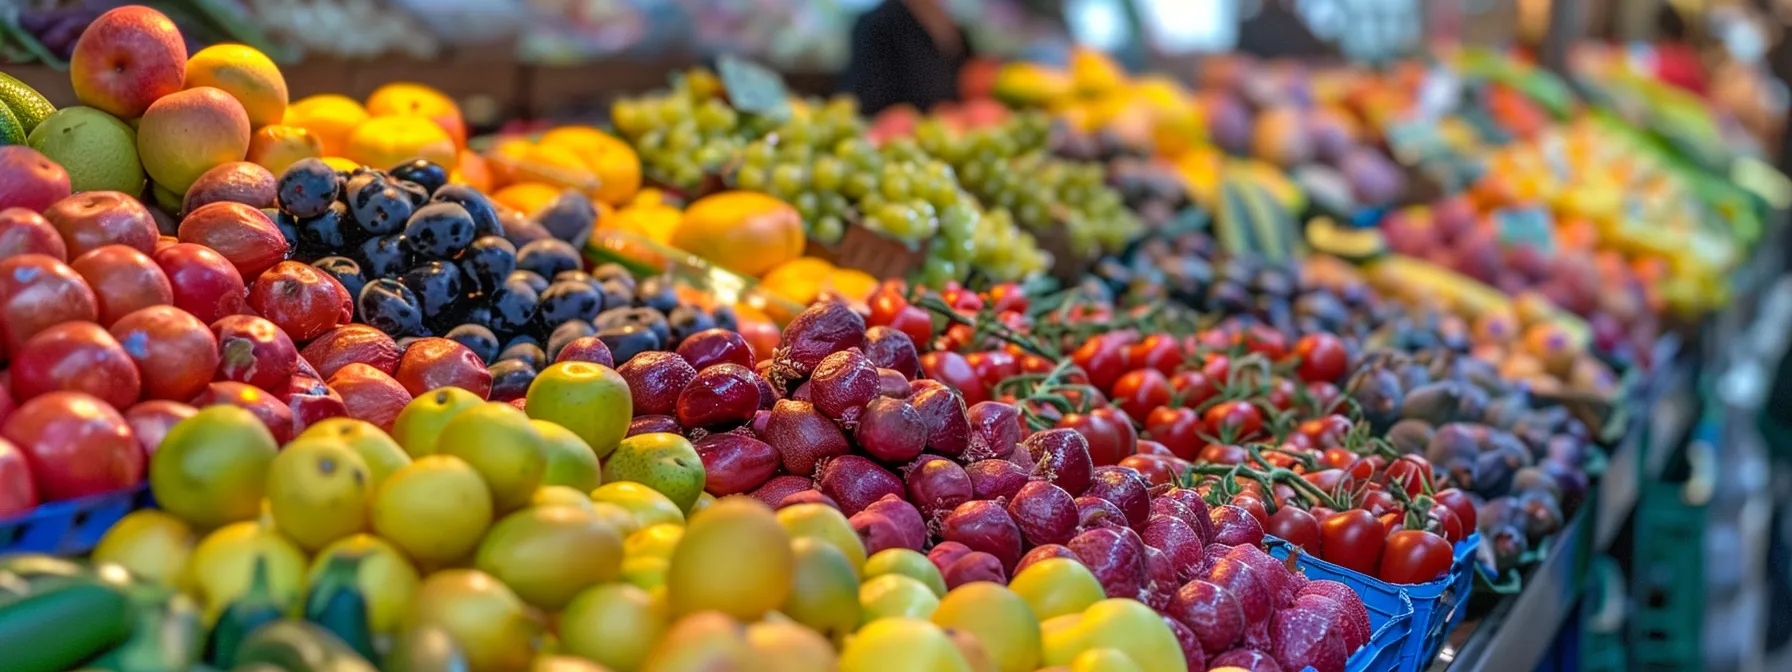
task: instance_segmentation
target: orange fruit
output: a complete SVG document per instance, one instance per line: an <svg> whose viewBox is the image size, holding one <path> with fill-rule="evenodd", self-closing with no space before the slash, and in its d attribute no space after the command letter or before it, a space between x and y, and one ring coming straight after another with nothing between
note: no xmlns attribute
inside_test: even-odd
<svg viewBox="0 0 1792 672"><path fill-rule="evenodd" d="M734 271L757 276L801 255L805 241L800 214L790 205L770 195L745 191L727 191L701 198L687 208L671 239L672 244Z"/></svg>
<svg viewBox="0 0 1792 672"><path fill-rule="evenodd" d="M402 116L378 116L368 120L357 127L349 137L343 153L345 157L376 168L386 169L417 158L422 158L443 166L452 165L456 162L457 154L453 141L443 129L427 119Z"/></svg>
<svg viewBox="0 0 1792 672"><path fill-rule="evenodd" d="M331 168L340 171L352 171L362 165L358 162L345 158L337 156L326 156L319 159L324 163Z"/></svg>
<svg viewBox="0 0 1792 672"><path fill-rule="evenodd" d="M539 182L589 193L597 185L597 179L582 159L570 149L554 145L537 144L529 147L522 159L510 165L511 177L515 182Z"/></svg>
<svg viewBox="0 0 1792 672"><path fill-rule="evenodd" d="M640 160L635 151L624 141L591 127L581 126L565 126L548 131L541 139L541 144L567 148L580 158L597 178L598 184L589 194L594 200L619 206L627 202L640 189L641 177Z"/></svg>
<svg viewBox="0 0 1792 672"><path fill-rule="evenodd" d="M456 167L450 172L450 182L467 185L484 192L490 192L494 186L494 178L492 169L484 157L470 150L463 149L458 152L458 161Z"/></svg>
<svg viewBox="0 0 1792 672"><path fill-rule="evenodd" d="M351 133L362 123L369 118L368 112L357 102L345 96L333 94L313 95L293 102L286 109L281 124L307 130L320 141L324 156L341 156Z"/></svg>
<svg viewBox="0 0 1792 672"><path fill-rule="evenodd" d="M465 123L457 104L445 94L440 91L422 84L405 82L397 82L382 86L369 95L366 107L371 115L380 115L422 117L431 120L444 130L452 140L456 148L464 148L467 135Z"/></svg>
<svg viewBox="0 0 1792 672"><path fill-rule="evenodd" d="M261 127L252 133L246 160L261 165L277 176L293 163L305 158L323 157L323 147L320 139L305 128L277 124Z"/></svg>
<svg viewBox="0 0 1792 672"><path fill-rule="evenodd" d="M538 182L519 182L503 188L492 194L491 198L497 202L531 216L554 201L561 194L562 188Z"/></svg>
<svg viewBox="0 0 1792 672"><path fill-rule="evenodd" d="M192 55L186 65L185 88L208 86L220 89L236 98L247 112L252 127L258 128L281 122L288 105L288 90L280 70L267 56L254 48L239 44L226 43L207 47Z"/></svg>

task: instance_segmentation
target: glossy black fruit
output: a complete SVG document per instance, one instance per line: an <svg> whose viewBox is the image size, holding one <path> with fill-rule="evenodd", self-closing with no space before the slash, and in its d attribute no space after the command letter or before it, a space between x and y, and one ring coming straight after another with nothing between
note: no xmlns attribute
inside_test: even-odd
<svg viewBox="0 0 1792 672"><path fill-rule="evenodd" d="M612 281L622 283L632 291L638 282L626 267L615 263L606 263L597 266L590 271L590 275L600 283Z"/></svg>
<svg viewBox="0 0 1792 672"><path fill-rule="evenodd" d="M629 324L601 330L595 335L610 348L616 363L620 366L639 353L664 349L664 342L650 329L637 324Z"/></svg>
<svg viewBox="0 0 1792 672"><path fill-rule="evenodd" d="M492 378L492 385L488 397L491 401L507 402L524 397L537 375L537 370L527 362L519 359L511 359L496 362L488 368Z"/></svg>
<svg viewBox="0 0 1792 672"><path fill-rule="evenodd" d="M446 333L445 337L464 345L488 365L494 361L499 351L499 343L495 334L488 328L479 324L468 323L456 326Z"/></svg>
<svg viewBox="0 0 1792 672"><path fill-rule="evenodd" d="M488 325L495 331L501 334L514 334L522 332L529 326L534 318L539 300L538 292L526 282L513 276L487 295L487 303L491 313Z"/></svg>
<svg viewBox="0 0 1792 672"><path fill-rule="evenodd" d="M296 253L298 244L297 227L297 220L276 208L262 208L262 212L275 224L288 246L288 250Z"/></svg>
<svg viewBox="0 0 1792 672"><path fill-rule="evenodd" d="M632 282L626 283L613 279L601 281L598 288L603 297L603 304L606 310L629 307L634 305L635 287Z"/></svg>
<svg viewBox="0 0 1792 672"><path fill-rule="evenodd" d="M366 283L360 264L354 260L344 256L328 256L314 261L311 265L329 274L342 284L351 297L359 297Z"/></svg>
<svg viewBox="0 0 1792 672"><path fill-rule="evenodd" d="M277 182L276 202L280 210L296 218L316 216L320 214L341 196L342 182L337 172L319 159L307 158L294 163L284 171Z"/></svg>
<svg viewBox="0 0 1792 672"><path fill-rule="evenodd" d="M352 220L346 205L336 201L318 216L299 218L296 223L299 244L294 248L300 256L318 257L337 254L360 241L361 230Z"/></svg>
<svg viewBox="0 0 1792 672"><path fill-rule="evenodd" d="M636 303L642 306L653 308L663 313L667 313L679 305L673 281L665 276L653 276L641 280L635 291L635 297Z"/></svg>
<svg viewBox="0 0 1792 672"><path fill-rule="evenodd" d="M404 242L404 236L397 233L370 238L361 244L359 259L362 263L363 272L370 278L389 278L398 276L409 266L410 254Z"/></svg>
<svg viewBox="0 0 1792 672"><path fill-rule="evenodd" d="M361 321L395 337L423 335L423 314L417 297L400 281L390 278L379 278L367 283L360 293L357 301L358 315Z"/></svg>
<svg viewBox="0 0 1792 672"><path fill-rule="evenodd" d="M484 194L466 185L446 184L432 191L431 201L438 203L452 203L462 206L472 218L475 229L476 238L491 235L503 236L503 227L496 210Z"/></svg>
<svg viewBox="0 0 1792 672"><path fill-rule="evenodd" d="M403 275L402 281L417 297L426 318L435 318L443 315L452 304L464 296L463 280L457 267L449 263L438 261L429 261L412 268Z"/></svg>
<svg viewBox="0 0 1792 672"><path fill-rule="evenodd" d="M475 240L474 224L471 217L462 206L451 203L431 203L415 211L409 219L404 230L407 243L413 251L426 258L441 259L452 259Z"/></svg>
<svg viewBox="0 0 1792 672"><path fill-rule="evenodd" d="M563 271L580 269L582 264L576 249L566 242L554 239L545 239L531 242L518 250L517 268L534 272L545 278L552 277Z"/></svg>
<svg viewBox="0 0 1792 672"><path fill-rule="evenodd" d="M362 229L372 235L387 235L400 231L414 210L409 194L376 175L368 174L352 178L345 187L347 196L346 200L353 218Z"/></svg>
<svg viewBox="0 0 1792 672"><path fill-rule="evenodd" d="M552 284L540 295L538 307L537 318L545 329L551 331L563 322L570 320L589 321L596 317L603 307L602 298L597 291L588 284L576 281L560 281Z"/></svg>
<svg viewBox="0 0 1792 672"><path fill-rule="evenodd" d="M572 281L576 281L588 284L595 289L600 288L600 283L589 274L581 270L570 270L563 271L552 277L551 282Z"/></svg>
<svg viewBox="0 0 1792 672"><path fill-rule="evenodd" d="M575 247L582 247L588 241L594 227L597 215L596 209L591 200L579 192L568 190L562 192L557 198L532 216L533 220L544 228L557 239L568 242Z"/></svg>
<svg viewBox="0 0 1792 672"><path fill-rule="evenodd" d="M514 341L502 350L497 357L497 361L519 360L528 363L531 368L538 369L545 367L549 361L546 353L541 346L532 339L523 340L519 339Z"/></svg>
<svg viewBox="0 0 1792 672"><path fill-rule="evenodd" d="M487 236L475 240L459 254L455 261L461 271L466 289L471 292L485 293L492 291L515 271L515 248L504 238L497 236Z"/></svg>
<svg viewBox="0 0 1792 672"><path fill-rule="evenodd" d="M417 159L392 168L389 173L392 177L416 184L432 195L447 183L448 176L446 171L440 166L432 162L422 159Z"/></svg>
<svg viewBox="0 0 1792 672"><path fill-rule="evenodd" d="M507 280L515 279L526 283L538 293L545 291L551 283L543 276L537 273L525 270L515 270L507 276Z"/></svg>
<svg viewBox="0 0 1792 672"><path fill-rule="evenodd" d="M726 329L732 331L739 331L739 326L738 317L733 308L727 305L723 305L715 308L712 314L716 322L718 328Z"/></svg>
<svg viewBox="0 0 1792 672"><path fill-rule="evenodd" d="M698 307L686 304L677 306L673 308L667 318L671 333L670 344L675 345L682 342L690 335L698 332L717 327L717 322L708 312Z"/></svg>
<svg viewBox="0 0 1792 672"><path fill-rule="evenodd" d="M545 349L550 360L557 360L560 352L564 346L572 341L582 337L594 335L598 331L589 321L579 320L561 322L550 334Z"/></svg>
<svg viewBox="0 0 1792 672"><path fill-rule="evenodd" d="M639 326L652 332L659 343L665 346L671 343L671 330L665 316L658 311L651 308L640 307L608 310L601 313L592 321L599 331L629 325Z"/></svg>
<svg viewBox="0 0 1792 672"><path fill-rule="evenodd" d="M414 183L395 178L388 180L388 183L397 188L408 196L414 211L429 202L429 192L421 186Z"/></svg>

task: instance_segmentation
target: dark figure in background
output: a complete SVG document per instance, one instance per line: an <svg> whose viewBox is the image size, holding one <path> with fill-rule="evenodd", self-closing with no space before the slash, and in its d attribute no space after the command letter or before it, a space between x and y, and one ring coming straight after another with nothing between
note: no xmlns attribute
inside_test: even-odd
<svg viewBox="0 0 1792 672"><path fill-rule="evenodd" d="M923 111L938 102L957 99L958 72L972 55L966 34L954 21L940 0L886 0L860 17L853 28L851 58L844 75L842 90L857 97L863 113L870 115L897 104L908 103Z"/></svg>

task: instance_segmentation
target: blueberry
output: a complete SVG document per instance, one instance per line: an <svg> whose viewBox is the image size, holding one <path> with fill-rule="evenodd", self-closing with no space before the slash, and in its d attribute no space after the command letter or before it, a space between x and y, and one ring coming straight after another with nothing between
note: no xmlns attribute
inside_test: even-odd
<svg viewBox="0 0 1792 672"><path fill-rule="evenodd" d="M520 280L526 283L530 286L538 293L544 291L550 284L547 279L539 274L525 270L517 270L512 272L507 276L506 280L515 279Z"/></svg>
<svg viewBox="0 0 1792 672"><path fill-rule="evenodd" d="M341 196L342 184L339 174L317 158L306 158L294 163L284 171L277 182L276 202L280 210L296 218L318 216Z"/></svg>
<svg viewBox="0 0 1792 672"><path fill-rule="evenodd" d="M605 309L628 307L634 305L635 289L633 284L613 279L601 281L599 291L603 296Z"/></svg>
<svg viewBox="0 0 1792 672"><path fill-rule="evenodd" d="M637 286L635 292L635 302L643 306L650 307L665 313L678 306L678 300L674 290L674 285L670 278L665 276L653 276L643 279Z"/></svg>
<svg viewBox="0 0 1792 672"><path fill-rule="evenodd" d="M367 240L360 246L360 260L364 271L369 278L389 278L399 276L409 265L409 253L404 243L403 234L391 234L374 237Z"/></svg>
<svg viewBox="0 0 1792 672"><path fill-rule="evenodd" d="M520 360L537 369L545 367L548 363L547 355L540 345L531 339L526 341L515 341L498 354L497 361Z"/></svg>
<svg viewBox="0 0 1792 672"><path fill-rule="evenodd" d="M738 318L732 306L724 305L714 308L713 315L717 327L733 331L739 331L739 325Z"/></svg>
<svg viewBox="0 0 1792 672"><path fill-rule="evenodd" d="M613 280L624 284L632 290L636 285L636 279L626 267L613 262L599 265L590 272L591 276L600 282L608 282Z"/></svg>
<svg viewBox="0 0 1792 672"><path fill-rule="evenodd" d="M421 207L429 202L429 192L423 187L414 183L395 178L388 180L388 184L397 188L407 196L414 210Z"/></svg>
<svg viewBox="0 0 1792 672"><path fill-rule="evenodd" d="M549 232L553 237L567 242L576 247L582 247L589 239L597 217L597 211L591 200L583 194L568 190L563 192L544 208L534 214L531 219Z"/></svg>
<svg viewBox="0 0 1792 672"><path fill-rule="evenodd" d="M593 321L595 327L601 331L621 326L632 325L640 326L653 332L661 344L670 343L671 337L670 327L664 315L655 309L642 307L606 310L598 315Z"/></svg>
<svg viewBox="0 0 1792 672"><path fill-rule="evenodd" d="M538 373L528 362L514 359L499 361L489 367L492 383L488 398L493 401L506 402L525 397L529 388Z"/></svg>
<svg viewBox="0 0 1792 672"><path fill-rule="evenodd" d="M362 273L360 264L350 258L341 256L328 256L314 261L311 265L329 274L342 284L351 297L359 297L361 291L366 284L366 280Z"/></svg>
<svg viewBox="0 0 1792 672"><path fill-rule="evenodd" d="M448 263L437 261L430 261L412 268L403 275L402 281L418 298L425 318L434 318L444 314L445 310L464 295L462 277L457 267Z"/></svg>
<svg viewBox="0 0 1792 672"><path fill-rule="evenodd" d="M455 263L460 268L467 290L482 293L491 291L509 277L515 268L515 249L510 242L499 236L485 236L474 241L456 257Z"/></svg>
<svg viewBox="0 0 1792 672"><path fill-rule="evenodd" d="M529 284L521 280L512 278L506 281L486 296L491 315L488 324L499 333L512 334L520 332L529 326L536 313L539 295Z"/></svg>
<svg viewBox="0 0 1792 672"><path fill-rule="evenodd" d="M453 340L465 346L480 358L482 362L489 364L494 360L498 353L499 344L496 335L488 328L480 324L468 323L451 328L445 335L447 339Z"/></svg>
<svg viewBox="0 0 1792 672"><path fill-rule="evenodd" d="M562 323L555 327L548 339L546 351L550 359L557 361L560 352L563 347L574 340L582 337L594 335L597 330L589 321L579 320L570 320Z"/></svg>
<svg viewBox="0 0 1792 672"><path fill-rule="evenodd" d="M595 336L609 347L616 363L620 366L638 353L663 349L663 342L652 330L636 324L629 324L599 331Z"/></svg>
<svg viewBox="0 0 1792 672"><path fill-rule="evenodd" d="M410 216L413 208L408 194L375 174L364 174L352 178L347 185L347 202L354 219L364 231L376 235L386 235L400 231Z"/></svg>
<svg viewBox="0 0 1792 672"><path fill-rule="evenodd" d="M563 281L553 283L540 295L537 319L545 329L552 330L563 322L570 320L588 321L596 317L602 309L602 298L597 291L587 284L575 281Z"/></svg>
<svg viewBox="0 0 1792 672"><path fill-rule="evenodd" d="M274 223L286 242L289 250L297 250L298 239L297 228L297 220L291 216L275 208L262 208L262 212Z"/></svg>
<svg viewBox="0 0 1792 672"><path fill-rule="evenodd" d="M298 241L297 249L302 254L313 256L323 256L335 254L352 246L358 240L359 228L351 221L346 204L336 202L317 216L297 219Z"/></svg>
<svg viewBox="0 0 1792 672"><path fill-rule="evenodd" d="M360 292L357 304L360 320L394 337L418 335L423 332L422 323L423 315L416 296L398 280L390 278L381 278L370 281Z"/></svg>
<svg viewBox="0 0 1792 672"><path fill-rule="evenodd" d="M447 184L433 190L431 201L439 203L445 202L458 204L464 208L472 218L475 226L476 237L491 235L503 235L504 230L496 210L486 196L474 189L465 185Z"/></svg>
<svg viewBox="0 0 1792 672"><path fill-rule="evenodd" d="M446 171L440 166L424 159L417 159L392 168L389 172L395 178L417 184L427 192L432 195L447 183L448 176Z"/></svg>
<svg viewBox="0 0 1792 672"><path fill-rule="evenodd" d="M475 240L472 218L461 206L451 203L432 203L417 210L412 214L404 228L407 243L414 252L426 258L441 259L451 259Z"/></svg>
<svg viewBox="0 0 1792 672"><path fill-rule="evenodd" d="M672 333L671 344L675 345L682 342L692 334L709 329L717 327L717 321L706 311L693 305L680 305L672 309L667 319Z"/></svg>
<svg viewBox="0 0 1792 672"><path fill-rule="evenodd" d="M520 269L532 271L544 277L552 277L562 271L579 269L582 265L577 250L566 242L553 239L544 239L528 243L519 249L517 264Z"/></svg>

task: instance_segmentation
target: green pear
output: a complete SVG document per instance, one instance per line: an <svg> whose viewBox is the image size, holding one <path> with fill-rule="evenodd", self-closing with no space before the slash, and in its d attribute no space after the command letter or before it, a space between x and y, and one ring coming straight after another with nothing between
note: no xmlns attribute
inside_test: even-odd
<svg viewBox="0 0 1792 672"><path fill-rule="evenodd" d="M858 577L845 556L834 546L822 540L808 537L798 537L791 542L796 561L792 587L779 611L801 624L835 642L840 642L859 626Z"/></svg>
<svg viewBox="0 0 1792 672"><path fill-rule="evenodd" d="M703 491L706 473L701 459L690 442L682 436L670 433L650 433L624 438L604 463L602 479L605 483L632 482L644 484L669 498L685 513L690 511Z"/></svg>
<svg viewBox="0 0 1792 672"><path fill-rule="evenodd" d="M526 394L525 410L530 417L554 422L570 430L582 438L600 460L606 458L623 439L633 418L633 401L626 381L612 369L595 363L570 361L553 364L542 371L531 384Z"/></svg>

